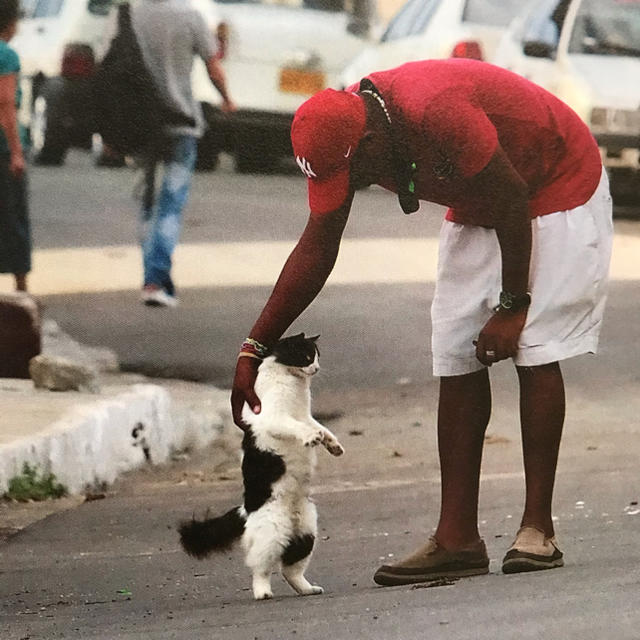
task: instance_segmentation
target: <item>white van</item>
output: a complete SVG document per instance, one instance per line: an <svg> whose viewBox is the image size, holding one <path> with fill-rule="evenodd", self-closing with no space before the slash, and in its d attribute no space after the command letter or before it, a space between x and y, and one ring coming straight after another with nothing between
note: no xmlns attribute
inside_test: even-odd
<svg viewBox="0 0 640 640"><path fill-rule="evenodd" d="M222 116L217 108L221 98L212 86L203 63L196 60L192 78L194 94L201 102L209 127L199 145L199 168L212 169L221 149L234 153L238 170L245 171L270 166L278 156L290 154L289 130L295 109L308 97L324 87L337 85L339 72L347 62L369 42L370 0L327 0L191 0L202 13L217 37L231 95L238 108L237 114ZM24 108L20 118L31 127L36 162L43 164L61 164L69 146L90 148L92 141L92 121L89 88L96 61L106 52L115 21L115 0L25 0L23 18L13 44L21 57L23 73Z"/></svg>
<svg viewBox="0 0 640 640"><path fill-rule="evenodd" d="M369 43L372 31L371 23L375 21L372 0L331 0L218 0L216 4L221 19L224 51L223 63L230 93L239 110L231 117L216 118L216 113L207 109L209 116L215 123L210 130L223 137L217 144L234 153L236 166L240 172L269 167L277 157L291 154L290 128L294 113L300 104L314 93L327 87L338 87L340 70ZM204 103L217 105L220 99L208 80L202 63L194 67L193 85L196 96Z"/></svg>
<svg viewBox="0 0 640 640"><path fill-rule="evenodd" d="M113 0L27 0L23 5L23 14L17 34L12 42L20 57L22 70L21 79L24 98L20 119L30 128L36 159L51 164L61 164L68 146L89 147L91 140L91 129L88 116L89 82L95 63L95 50L103 44L106 19Z"/></svg>
<svg viewBox="0 0 640 640"><path fill-rule="evenodd" d="M96 62L106 51L115 28L114 0L23 0L23 12L18 31L12 43L20 56L22 69L21 80L24 97L20 120L30 129L35 161L40 164L61 165L69 147L90 148L93 140L90 85ZM213 32L217 29L219 21L216 11L216 4L210 0L190 0L200 10Z"/></svg>
<svg viewBox="0 0 640 640"><path fill-rule="evenodd" d="M640 3L620 0L542 0L526 15L513 23L501 42L496 55L496 63L520 74L549 90L571 106L589 126L600 147L604 163L610 173L612 194L617 204L637 204L640 199L640 57Z"/></svg>

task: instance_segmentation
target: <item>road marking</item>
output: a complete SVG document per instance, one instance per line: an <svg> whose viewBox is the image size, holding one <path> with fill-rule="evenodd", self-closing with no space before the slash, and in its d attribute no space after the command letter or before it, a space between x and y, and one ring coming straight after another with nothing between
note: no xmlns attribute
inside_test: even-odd
<svg viewBox="0 0 640 640"><path fill-rule="evenodd" d="M430 477L405 479L371 480L364 482L341 481L335 484L321 485L314 488L312 492L317 495L338 493L360 491L366 491L426 484L440 484L440 475ZM515 480L524 479L524 471L506 472L482 474L480 478L481 482L501 480Z"/></svg>
<svg viewBox="0 0 640 640"><path fill-rule="evenodd" d="M141 285L141 254L138 246L109 246L35 250L33 258L34 266L30 281L31 291L37 295L50 295L107 292L139 289ZM179 245L174 256L174 276L179 288L242 287L273 286L295 242L280 242L193 243ZM384 238L380 239L347 239L343 241L338 261L327 284L336 285L391 284L435 282L437 261L437 238ZM612 279L621 281L640 280L640 236L615 235L611 273ZM0 292L11 291L13 279L3 274L0 278Z"/></svg>

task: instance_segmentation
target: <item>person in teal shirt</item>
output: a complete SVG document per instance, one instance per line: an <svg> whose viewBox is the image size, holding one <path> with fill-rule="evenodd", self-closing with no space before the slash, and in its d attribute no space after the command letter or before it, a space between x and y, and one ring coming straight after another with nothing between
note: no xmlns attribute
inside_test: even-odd
<svg viewBox="0 0 640 640"><path fill-rule="evenodd" d="M27 203L26 182L26 167L24 153L27 143L25 130L19 125L17 115L20 104L21 96L19 80L20 62L17 54L8 44L16 33L20 9L19 0L0 0L0 273L10 273L15 276L16 290L27 291L27 275L31 269L31 237Z"/></svg>

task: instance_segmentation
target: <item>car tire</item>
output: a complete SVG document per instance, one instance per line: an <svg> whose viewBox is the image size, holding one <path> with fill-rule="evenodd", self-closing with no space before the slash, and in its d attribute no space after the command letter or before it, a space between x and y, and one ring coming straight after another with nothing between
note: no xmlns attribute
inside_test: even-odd
<svg viewBox="0 0 640 640"><path fill-rule="evenodd" d="M619 169L615 168L609 170L610 190L612 196L613 202L616 207L636 207L640 205L640 172L637 170L625 169L627 168Z"/></svg>
<svg viewBox="0 0 640 640"><path fill-rule="evenodd" d="M277 148L270 144L268 138L262 140L258 137L251 140L239 138L238 142L234 155L236 172L245 174L250 173L272 173L276 171L278 166L281 155L277 152Z"/></svg>
<svg viewBox="0 0 640 640"><path fill-rule="evenodd" d="M269 125L238 127L236 137L235 157L236 161L236 170L241 173L279 173L283 167L283 160L291 158L293 154L290 137L291 123L287 120L276 120Z"/></svg>
<svg viewBox="0 0 640 640"><path fill-rule="evenodd" d="M61 93L56 83L46 81L33 101L31 125L31 135L33 146L34 162L39 165L59 166L63 164L68 148L68 136L63 124L63 118L61 108Z"/></svg>
<svg viewBox="0 0 640 640"><path fill-rule="evenodd" d="M197 156L195 169L199 172L211 172L215 171L219 163L219 154L220 150L211 138L208 128L198 142Z"/></svg>
<svg viewBox="0 0 640 640"><path fill-rule="evenodd" d="M259 173L264 173L266 169L266 164L263 158L260 158L250 150L246 149L239 149L235 152L234 163L235 171L242 174Z"/></svg>
<svg viewBox="0 0 640 640"><path fill-rule="evenodd" d="M219 161L219 155L223 148L224 133L222 130L223 122L219 110L208 103L203 102L201 105L206 127L203 135L198 142L198 151L196 163L196 170L202 172L212 172L218 167Z"/></svg>

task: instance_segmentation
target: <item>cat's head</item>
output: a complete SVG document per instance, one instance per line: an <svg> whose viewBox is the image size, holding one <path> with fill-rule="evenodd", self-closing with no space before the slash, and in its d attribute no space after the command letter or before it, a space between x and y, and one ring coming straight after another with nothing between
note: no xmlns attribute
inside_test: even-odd
<svg viewBox="0 0 640 640"><path fill-rule="evenodd" d="M290 369L297 370L304 375L311 376L315 374L319 369L319 351L316 342L319 336L309 337L305 337L304 332L296 335L287 337L280 340L272 349L270 354L276 363L286 366Z"/></svg>

